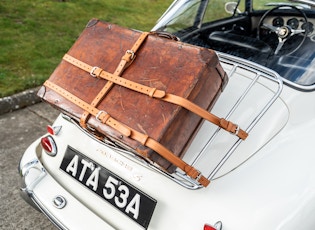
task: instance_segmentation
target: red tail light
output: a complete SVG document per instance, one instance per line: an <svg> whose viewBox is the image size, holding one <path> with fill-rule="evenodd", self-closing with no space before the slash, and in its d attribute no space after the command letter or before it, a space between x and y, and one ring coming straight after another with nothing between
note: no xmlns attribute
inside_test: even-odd
<svg viewBox="0 0 315 230"><path fill-rule="evenodd" d="M51 138L53 137L49 135L44 137L41 140L41 144L46 153L51 156L55 156L57 153L57 147L53 138Z"/></svg>
<svg viewBox="0 0 315 230"><path fill-rule="evenodd" d="M204 226L204 230L218 230L216 228L206 224Z"/></svg>
<svg viewBox="0 0 315 230"><path fill-rule="evenodd" d="M222 230L222 223L223 222L219 221L215 223L214 226L206 224L204 226L204 230Z"/></svg>
<svg viewBox="0 0 315 230"><path fill-rule="evenodd" d="M48 125L47 128L47 132L51 134L52 135L58 135L61 130L62 126L52 126Z"/></svg>

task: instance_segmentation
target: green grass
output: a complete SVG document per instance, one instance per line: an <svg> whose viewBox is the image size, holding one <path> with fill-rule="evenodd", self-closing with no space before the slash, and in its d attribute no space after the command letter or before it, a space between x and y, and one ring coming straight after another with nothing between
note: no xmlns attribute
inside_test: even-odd
<svg viewBox="0 0 315 230"><path fill-rule="evenodd" d="M0 5L0 97L7 96L26 89L35 87L40 85L48 78L63 56L72 45L83 29L88 21L92 18L96 18L130 28L146 31L150 30L160 16L166 9L173 0L68 0L64 1L58 0L1 0Z"/></svg>

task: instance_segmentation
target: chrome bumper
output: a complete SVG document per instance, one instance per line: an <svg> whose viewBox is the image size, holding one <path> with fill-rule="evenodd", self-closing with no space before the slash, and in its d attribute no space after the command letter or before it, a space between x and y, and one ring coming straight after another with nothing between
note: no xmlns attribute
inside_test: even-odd
<svg viewBox="0 0 315 230"><path fill-rule="evenodd" d="M115 229L97 216L89 209L66 190L49 174L40 161L40 156L41 150L39 147L39 139L32 144L28 148L21 159L18 169L21 176L21 195L24 200L32 206L47 216L53 224L54 224L60 229Z"/></svg>

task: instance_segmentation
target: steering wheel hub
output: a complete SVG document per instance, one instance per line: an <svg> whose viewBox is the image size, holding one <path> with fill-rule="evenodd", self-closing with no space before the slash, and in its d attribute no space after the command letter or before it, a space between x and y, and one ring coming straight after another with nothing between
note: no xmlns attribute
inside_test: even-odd
<svg viewBox="0 0 315 230"><path fill-rule="evenodd" d="M278 32L278 36L281 38L287 38L290 34L291 33L289 28L285 26L283 26L279 28Z"/></svg>

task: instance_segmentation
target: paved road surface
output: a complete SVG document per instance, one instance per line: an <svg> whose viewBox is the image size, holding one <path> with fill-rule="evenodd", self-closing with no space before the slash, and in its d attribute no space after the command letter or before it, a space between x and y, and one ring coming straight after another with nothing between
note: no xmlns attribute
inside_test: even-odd
<svg viewBox="0 0 315 230"><path fill-rule="evenodd" d="M19 175L17 169L19 161L25 149L36 139L46 132L46 125L51 123L57 117L58 112L45 103L40 103L29 107L9 113L4 114L0 116L0 229L7 230L18 230L22 229L43 230L41 229L49 230L56 229L48 220L44 215L38 212L27 204L20 198L19 191Z"/></svg>

